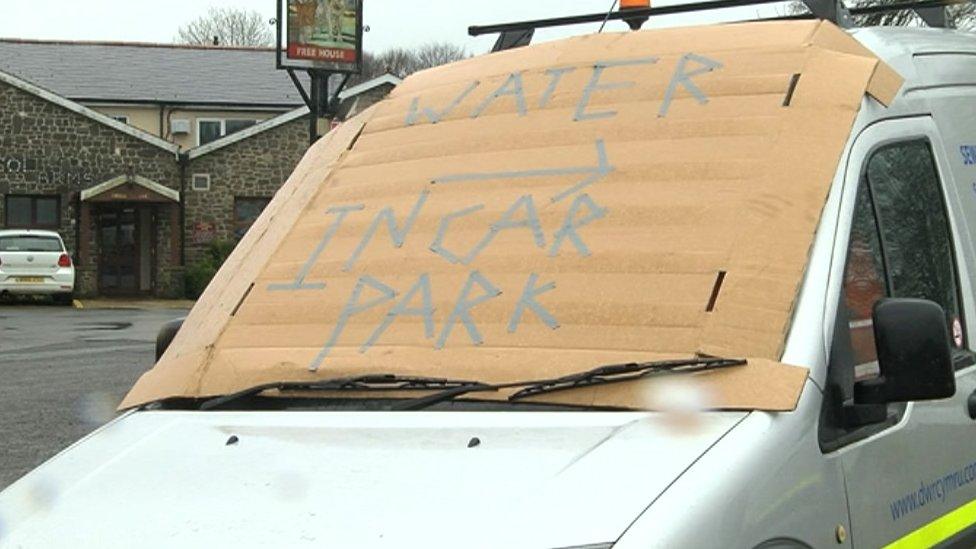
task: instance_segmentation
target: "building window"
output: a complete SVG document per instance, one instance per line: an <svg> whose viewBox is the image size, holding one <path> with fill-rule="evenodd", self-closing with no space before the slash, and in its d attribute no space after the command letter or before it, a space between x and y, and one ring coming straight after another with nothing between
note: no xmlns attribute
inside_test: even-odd
<svg viewBox="0 0 976 549"><path fill-rule="evenodd" d="M127 124L129 123L129 117L125 115L111 115L110 117L114 120L115 120L122 123Z"/></svg>
<svg viewBox="0 0 976 549"><path fill-rule="evenodd" d="M211 178L210 174L193 174L192 179L192 190L200 192L209 191L211 184Z"/></svg>
<svg viewBox="0 0 976 549"><path fill-rule="evenodd" d="M259 121L252 119L197 119L197 127L198 145L204 145L226 136L243 130L256 125Z"/></svg>
<svg viewBox="0 0 976 549"><path fill-rule="evenodd" d="M240 240L270 202L271 198L255 197L235 197L234 208L234 237L238 240Z"/></svg>
<svg viewBox="0 0 976 549"><path fill-rule="evenodd" d="M257 124L257 120L243 119L230 119L225 121L225 135L229 135L241 131Z"/></svg>
<svg viewBox="0 0 976 549"><path fill-rule="evenodd" d="M7 195L5 203L6 221L6 226L10 228L36 228L57 229L60 225L60 198L56 196Z"/></svg>
<svg viewBox="0 0 976 549"><path fill-rule="evenodd" d="M204 145L220 138L223 134L223 122L219 120L198 120L198 130L197 134L198 138L198 145Z"/></svg>

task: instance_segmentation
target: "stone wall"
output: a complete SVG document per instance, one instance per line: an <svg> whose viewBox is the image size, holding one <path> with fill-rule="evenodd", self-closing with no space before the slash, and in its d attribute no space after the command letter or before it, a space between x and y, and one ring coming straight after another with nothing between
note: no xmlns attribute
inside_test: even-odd
<svg viewBox="0 0 976 549"><path fill-rule="evenodd" d="M184 205L186 220L185 246L187 265L202 259L211 241L234 241L234 208L235 198L271 198L293 171L308 147L308 118L301 118L190 160L186 170L186 196ZM210 178L210 189L206 191L192 190L192 179L195 174L207 174Z"/></svg>
<svg viewBox="0 0 976 549"><path fill-rule="evenodd" d="M76 293L83 297L98 293L99 256L98 211L105 205L80 200L81 191L122 175L138 175L181 193L181 204L157 202L150 204L154 221L152 268L155 297L182 297L186 267L202 259L213 241L235 242L235 200L250 198L270 199L290 175L308 147L308 119L301 118L231 143L194 159L184 152L182 156L0 81L0 227L6 227L5 198L8 194L58 196L60 200L60 225L58 229L73 256L77 271ZM345 102L347 114L355 114L383 98L391 87L383 86ZM193 190L193 175L209 174L210 190ZM135 200L131 197L114 200Z"/></svg>
<svg viewBox="0 0 976 549"><path fill-rule="evenodd" d="M385 84L371 89L343 102L339 110L339 118L342 120L347 120L357 115L371 106L382 100L391 92L394 86Z"/></svg>
<svg viewBox="0 0 976 549"><path fill-rule="evenodd" d="M79 246L78 234L93 232L93 217L85 227L80 226L80 191L120 175L131 173L140 175L175 190L180 190L180 168L173 153L121 132L113 128L0 81L0 223L6 227L5 196L11 194L59 196L61 221L59 231L81 271L77 288L78 295L90 295L96 292L94 273L97 269L97 246ZM173 274L167 261L157 261L155 276L160 288L166 288L166 294L180 294L182 281L168 280ZM161 257L169 253L169 239L162 238L156 256Z"/></svg>

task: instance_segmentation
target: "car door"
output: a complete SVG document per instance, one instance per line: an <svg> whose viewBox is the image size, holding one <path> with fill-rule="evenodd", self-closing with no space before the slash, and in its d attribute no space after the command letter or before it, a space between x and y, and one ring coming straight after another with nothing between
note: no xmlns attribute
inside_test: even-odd
<svg viewBox="0 0 976 549"><path fill-rule="evenodd" d="M842 460L849 501L851 541L854 547L927 547L942 543L960 547L976 547L976 409L968 402L976 389L976 370L970 346L973 340L970 323L975 323L969 274L972 247L958 205L944 151L932 119L919 117L875 124L859 136L852 151L845 184L844 203L841 235L834 274L841 287L831 352L830 376L835 385L878 376L871 317L873 303L884 296L925 298L940 304L946 312L956 369L956 393L952 398L936 401L891 404L877 408L851 406L850 398L828 398L826 406L843 407L833 431L820 438L826 452Z"/></svg>

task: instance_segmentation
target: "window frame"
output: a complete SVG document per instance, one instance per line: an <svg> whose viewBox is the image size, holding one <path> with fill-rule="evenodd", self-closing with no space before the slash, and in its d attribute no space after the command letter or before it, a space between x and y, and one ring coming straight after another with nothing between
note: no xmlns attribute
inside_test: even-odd
<svg viewBox="0 0 976 549"><path fill-rule="evenodd" d="M196 118L196 146L202 146L211 143L224 137L225 135L225 120L220 118ZM201 139L202 135L201 127L203 123L214 123L214 122L219 124L220 130L220 136L216 139L207 143L202 143Z"/></svg>
<svg viewBox="0 0 976 549"><path fill-rule="evenodd" d="M212 179L210 173L193 173L190 178L191 188L194 192L206 192L211 190ZM206 185L202 188L198 188L196 184L198 179L198 178L206 181Z"/></svg>
<svg viewBox="0 0 976 549"><path fill-rule="evenodd" d="M841 271L841 298L837 309L843 308L843 317L839 311L838 319L844 318L844 323L835 326L835 331L842 328L846 324L847 337L851 347L851 358L855 359L853 365L855 383L857 379L857 368L865 363L856 362L857 357L852 324L855 319L850 316L849 305L848 276L851 259L852 240L856 223L854 218L858 213L858 202L861 197L860 190L864 187L873 225L873 232L877 242L881 273L882 298L890 297L891 285L887 259L879 216L872 188L867 179L867 168L875 154L884 148L880 147L872 150L866 158L853 195L853 204L847 240L846 251L843 267ZM873 319L856 319L856 321L871 320L871 325L873 330ZM871 338L872 344L876 344L873 334ZM835 332L834 339L835 343L838 336ZM876 357L872 362L878 362Z"/></svg>
<svg viewBox="0 0 976 549"><path fill-rule="evenodd" d="M263 120L255 118L244 118L227 117L223 118L196 118L196 146L202 146L226 137L246 130L261 123ZM220 127L220 136L213 141L206 143L201 142L201 123L218 123ZM254 122L251 125L231 134L227 133L227 121L244 122Z"/></svg>
<svg viewBox="0 0 976 549"><path fill-rule="evenodd" d="M963 339L960 349L953 347L954 358L959 352L970 349L967 328L968 324L964 304L962 290L962 278L959 267L960 263L957 248L957 239L953 229L953 225L946 194L946 181L939 167L936 151L929 136L922 136L892 141L871 149L862 167L862 177L867 182L869 194L871 198L879 238L886 285L889 293L893 286L889 255L886 251L887 247L884 224L874 199L874 191L867 175L867 169L872 159L880 152L901 144L918 143L924 143L931 159L937 181L940 200L939 206L944 217L948 233L948 242L955 289L955 294L962 331ZM948 326L951 331L953 326ZM957 366L956 370L962 369Z"/></svg>
<svg viewBox="0 0 976 549"><path fill-rule="evenodd" d="M858 192L862 181L867 181L868 166L876 154L882 150L900 144L922 141L926 144L936 175L942 210L946 220L960 319L963 329L963 348L953 350L957 377L976 365L967 328L967 310L972 304L965 297L965 280L957 235L959 221L948 203L954 188L949 185L955 178L945 167L944 149L930 118L920 118L880 121L882 136L872 137L870 125L857 136L846 160L846 167L837 215L827 292L828 302L824 312L824 348L826 352L826 375L823 381L824 398L822 403L818 432L819 445L824 454L838 451L898 425L909 415L909 403L893 403L875 408L885 419L852 427L837 425L844 413L840 403L848 396L836 388L836 381L844 380L845 374L835 362L848 358L851 384L854 376L853 358L845 299L845 279ZM868 183L868 189L883 255L885 244L873 192ZM887 256L883 260L886 287L890 282ZM846 390L853 391L853 385Z"/></svg>
<svg viewBox="0 0 976 549"><path fill-rule="evenodd" d="M229 135L233 135L237 133L245 131L259 124L262 121L254 118L225 118L223 121L223 127L222 129L223 133L222 137L226 137ZM227 132L227 122L246 122L251 124L234 132L230 133Z"/></svg>
<svg viewBox="0 0 976 549"><path fill-rule="evenodd" d="M4 227L11 229L28 229L51 230L60 230L62 217L61 200L61 194L23 194L9 193L4 196ZM15 224L11 224L9 220L9 213L10 211L9 202L11 198L25 198L31 200L30 213L30 220L27 225ZM55 204L56 220L56 224L39 224L37 221L37 201L40 199L54 200Z"/></svg>

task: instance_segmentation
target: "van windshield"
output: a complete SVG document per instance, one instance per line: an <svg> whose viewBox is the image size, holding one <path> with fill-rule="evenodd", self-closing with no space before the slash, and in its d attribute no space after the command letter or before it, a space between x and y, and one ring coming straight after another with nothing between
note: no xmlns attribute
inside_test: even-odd
<svg viewBox="0 0 976 549"><path fill-rule="evenodd" d="M10 236L0 237L0 252L62 252L63 248L60 240L56 238L52 237L28 235Z"/></svg>

